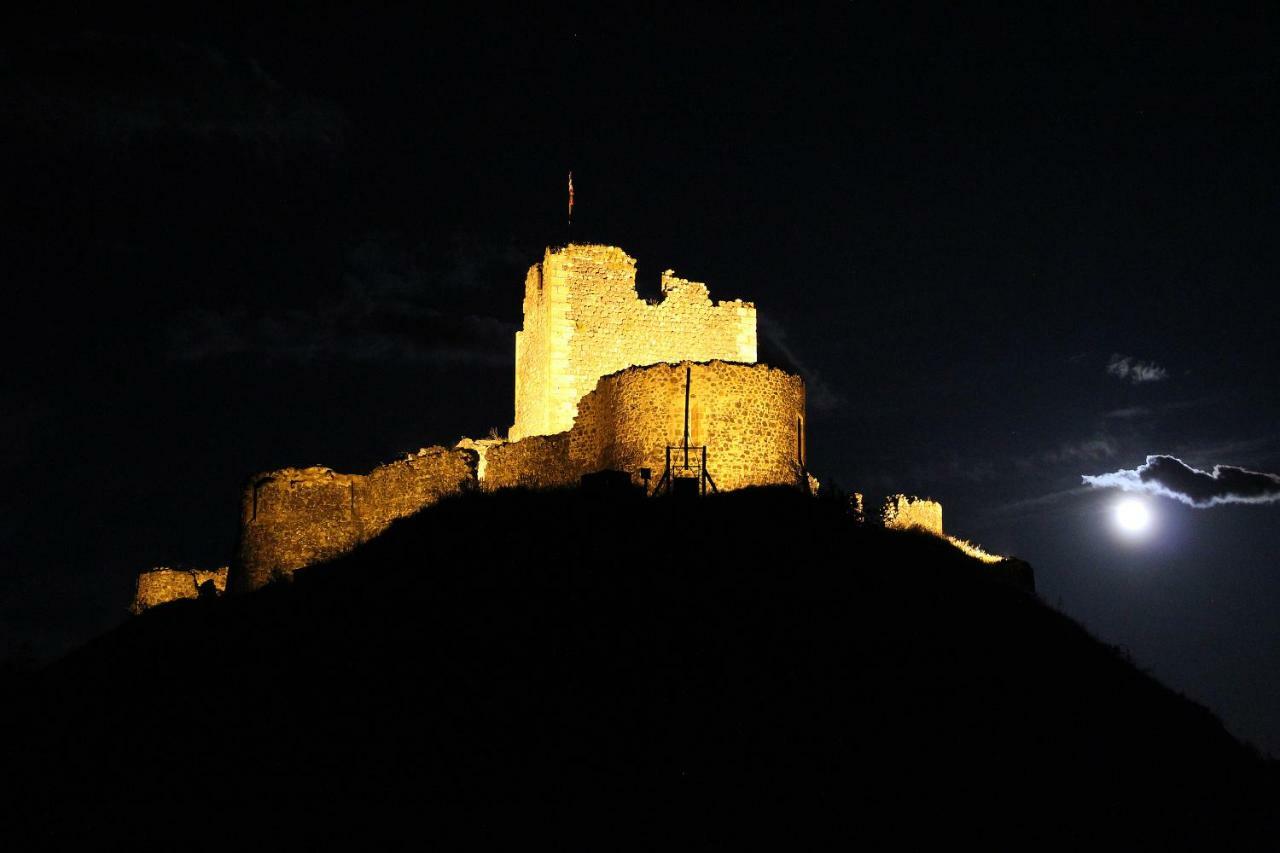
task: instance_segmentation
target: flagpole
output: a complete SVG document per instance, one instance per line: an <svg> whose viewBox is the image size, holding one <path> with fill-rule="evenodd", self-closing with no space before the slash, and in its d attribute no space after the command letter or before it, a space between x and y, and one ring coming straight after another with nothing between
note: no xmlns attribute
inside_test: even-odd
<svg viewBox="0 0 1280 853"><path fill-rule="evenodd" d="M570 170L568 174L568 227L571 233L574 200L574 188L572 171Z"/></svg>

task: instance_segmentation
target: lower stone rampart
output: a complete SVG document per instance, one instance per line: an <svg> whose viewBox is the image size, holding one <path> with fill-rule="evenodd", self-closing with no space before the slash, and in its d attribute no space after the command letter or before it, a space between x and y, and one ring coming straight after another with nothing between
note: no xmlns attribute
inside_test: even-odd
<svg viewBox="0 0 1280 853"><path fill-rule="evenodd" d="M141 573L137 578L134 597L129 609L134 615L155 606L177 600L198 598L201 585L211 582L216 593L221 594L226 590L228 567L224 566L212 570L157 567Z"/></svg>
<svg viewBox="0 0 1280 853"><path fill-rule="evenodd" d="M897 494L886 497L880 517L884 526L891 529L903 529L920 528L939 536L944 536L942 521L942 508L940 502Z"/></svg>
<svg viewBox="0 0 1280 853"><path fill-rule="evenodd" d="M595 389L580 401L578 417L570 434L569 458L583 470L626 470L638 485L641 469L648 468L655 483L665 472L668 447L680 447L684 442L687 389L689 445L707 449L707 469L720 492L758 485L805 485L805 388L802 378L764 364L746 364L714 360L706 363L687 362L631 368L601 378Z"/></svg>
<svg viewBox="0 0 1280 853"><path fill-rule="evenodd" d="M1009 558L990 553L974 543L944 533L942 525L942 508L940 502L898 494L886 497L881 513L881 520L885 528L903 530L922 530L943 539L970 557L987 564L998 564L1007 562ZM861 507L861 496L857 495L858 503Z"/></svg>
<svg viewBox="0 0 1280 853"><path fill-rule="evenodd" d="M685 439L687 403L688 439L697 463L706 446L708 474L721 492L756 485L805 485L805 385L799 377L766 365L712 361L659 364L629 368L601 378L593 391L581 399L578 416L571 431L508 442L499 439L463 440L455 449L429 448L363 475L340 474L324 467L282 469L255 477L242 493L240 541L229 581L232 591L252 590L302 568L339 556L380 533L394 520L411 514L448 495L476 485L486 490L514 487L547 488L578 484L583 474L604 470L625 471L636 485L643 483L642 469L649 469L651 488L660 482L666 467L668 447L681 447Z"/></svg>
<svg viewBox="0 0 1280 853"><path fill-rule="evenodd" d="M682 447L685 439L687 393L689 443L695 465L701 463L701 447L707 447L707 470L716 488L725 491L756 485L790 485L817 488L805 470L805 387L801 377L761 364L712 361L660 364L629 368L601 378L592 392L581 399L572 430L547 436L532 436L487 448L481 486L487 490L518 486L544 488L576 484L583 474L605 470L626 471L637 486L643 484L642 470L650 470L650 488L657 487L667 467L667 447ZM676 452L677 464L683 464L683 450Z"/></svg>
<svg viewBox="0 0 1280 853"><path fill-rule="evenodd" d="M383 531L391 522L433 504L442 497L471 487L476 481L477 454L474 450L433 447L380 467L366 475L341 474L322 467L283 469L254 477L242 494L240 541L229 581L233 592L257 589L276 577L287 577L297 570L340 555Z"/></svg>
<svg viewBox="0 0 1280 853"><path fill-rule="evenodd" d="M564 432L547 436L530 436L518 441L491 447L486 454L485 473L481 487L488 490L513 487L550 488L575 484L586 470L569 459L570 433Z"/></svg>

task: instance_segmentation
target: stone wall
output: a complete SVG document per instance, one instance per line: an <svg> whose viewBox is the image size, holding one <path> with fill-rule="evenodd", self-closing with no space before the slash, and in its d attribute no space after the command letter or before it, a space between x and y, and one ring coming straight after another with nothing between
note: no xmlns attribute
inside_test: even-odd
<svg viewBox="0 0 1280 853"><path fill-rule="evenodd" d="M201 584L211 581L219 594L225 592L229 568L224 566L211 570L157 567L142 573L137 578L134 598L129 609L136 614L155 606L175 600L197 598Z"/></svg>
<svg viewBox="0 0 1280 853"><path fill-rule="evenodd" d="M487 454L490 449L507 444L506 438L492 438L479 439L463 438L455 445L455 449L468 449L477 452L477 478L482 481L486 477Z"/></svg>
<svg viewBox="0 0 1280 853"><path fill-rule="evenodd" d="M940 502L897 494L886 497L881 514L881 519L885 527L891 529L914 529L926 531L942 538L967 555L984 563L995 564L1007 561L1004 556L989 553L974 543L944 533L942 523L942 508Z"/></svg>
<svg viewBox="0 0 1280 853"><path fill-rule="evenodd" d="M344 475L322 467L283 469L254 477L242 494L240 541L230 580L233 591L254 590L274 578L337 556L380 533L395 519L409 515L449 494L471 487L476 481L477 454L474 450L433 447L373 470L369 475Z"/></svg>
<svg viewBox="0 0 1280 853"><path fill-rule="evenodd" d="M943 537L942 514L941 504L935 501L898 494L887 497L880 515L885 528L898 529L920 528Z"/></svg>
<svg viewBox="0 0 1280 853"><path fill-rule="evenodd" d="M575 484L586 471L569 460L570 434L566 432L548 436L529 436L519 441L492 447L488 450L485 475L481 486L487 490L511 487L546 488Z"/></svg>
<svg viewBox="0 0 1280 853"><path fill-rule="evenodd" d="M635 287L635 260L618 248L594 245L570 245L561 250L547 250L542 262L531 267L525 280L524 326L516 335L516 413L509 437L513 442L529 435L551 435L572 428L580 399L595 388L600 377L631 367L665 362L723 360L754 363L757 355L756 310L752 304L739 301L712 303L706 286L665 272L661 276L662 300L651 303L638 297Z"/></svg>
<svg viewBox="0 0 1280 853"><path fill-rule="evenodd" d="M629 368L599 379L595 388L581 400L572 430L548 436L533 436L487 447L481 487L487 490L516 486L542 488L576 484L583 474L609 469L629 472L634 483L642 484L641 469L650 469L653 488L666 470L666 447L683 445L686 374L689 379L689 426L691 447L707 446L709 474L721 492L753 485L804 485L805 443L804 434L805 390L802 378L765 365L713 361L705 363L660 364Z"/></svg>
<svg viewBox="0 0 1280 853"><path fill-rule="evenodd" d="M769 366L713 361L706 363L661 364L627 369L606 377L580 402L578 419L570 433L569 459L581 470L615 469L630 472L634 483L640 483L640 468L650 468L655 486L666 468L666 448L683 443L686 375L689 379L689 445L707 447L707 470L721 492L753 485L801 485L804 445L805 388L801 378Z"/></svg>

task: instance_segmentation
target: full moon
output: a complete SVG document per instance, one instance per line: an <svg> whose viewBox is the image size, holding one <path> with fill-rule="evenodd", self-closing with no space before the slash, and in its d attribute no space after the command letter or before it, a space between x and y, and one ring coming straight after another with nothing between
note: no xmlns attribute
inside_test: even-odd
<svg viewBox="0 0 1280 853"><path fill-rule="evenodd" d="M1151 525L1151 514L1146 504L1141 500L1129 498L1121 501L1115 505L1115 520L1119 528L1125 532L1135 534L1143 532Z"/></svg>

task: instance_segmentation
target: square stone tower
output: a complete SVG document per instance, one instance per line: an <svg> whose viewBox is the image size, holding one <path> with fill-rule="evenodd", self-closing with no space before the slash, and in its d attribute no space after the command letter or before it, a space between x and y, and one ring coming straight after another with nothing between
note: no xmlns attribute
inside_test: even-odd
<svg viewBox="0 0 1280 853"><path fill-rule="evenodd" d="M580 399L594 389L601 377L629 367L666 362L719 360L754 363L757 357L756 309L753 304L737 300L712 304L706 285L678 278L669 270L661 274L662 299L653 303L640 299L635 288L635 260L617 247L573 244L558 250L547 249L542 262L531 267L526 275L522 330L516 333L516 381L515 420L508 437L512 442L531 435L552 435L572 428Z"/></svg>

